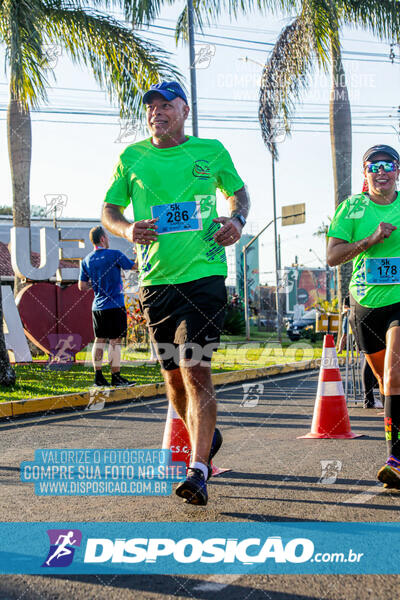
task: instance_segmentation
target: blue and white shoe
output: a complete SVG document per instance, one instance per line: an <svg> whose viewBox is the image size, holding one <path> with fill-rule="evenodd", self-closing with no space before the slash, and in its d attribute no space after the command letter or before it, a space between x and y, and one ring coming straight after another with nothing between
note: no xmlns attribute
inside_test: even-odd
<svg viewBox="0 0 400 600"><path fill-rule="evenodd" d="M186 503L205 506L208 501L207 485L203 473L200 469L193 468L189 468L187 472L187 476L186 480L178 484L176 490L176 494L180 497L184 499Z"/></svg>

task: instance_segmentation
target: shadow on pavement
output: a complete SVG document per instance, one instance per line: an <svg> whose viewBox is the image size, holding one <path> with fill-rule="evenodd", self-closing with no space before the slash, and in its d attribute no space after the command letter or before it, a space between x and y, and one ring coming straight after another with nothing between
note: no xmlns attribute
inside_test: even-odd
<svg viewBox="0 0 400 600"><path fill-rule="evenodd" d="M202 600L209 600L228 594L230 600L256 599L271 600L321 600L315 596L292 593L265 590L251 586L235 584L232 580L235 576L227 575L227 582L223 583L223 575L208 575L206 579L192 577L161 575L119 575L115 576L105 575L96 576L72 575L66 578L56 575L53 579L65 579L70 582L75 582L103 585L109 590L114 589L128 589L139 594L149 592L154 595L158 593L164 597L175 597ZM136 598L142 598L141 594Z"/></svg>

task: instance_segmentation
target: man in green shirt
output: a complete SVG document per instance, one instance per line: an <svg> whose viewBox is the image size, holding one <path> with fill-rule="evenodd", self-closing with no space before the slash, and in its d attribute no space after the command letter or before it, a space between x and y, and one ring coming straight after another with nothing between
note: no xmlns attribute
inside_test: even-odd
<svg viewBox="0 0 400 600"><path fill-rule="evenodd" d="M243 182L237 173L228 152L218 140L202 139L185 135L184 127L189 111L186 94L177 82L163 82L152 86L143 98L151 137L126 148L119 160L103 208L103 225L112 232L136 244L139 265L140 299L161 366L169 399L187 427L192 447L192 457L186 480L178 485L176 493L190 504L205 505L208 499L206 482L210 475L210 462L222 443L222 436L216 427L216 400L211 378L211 357L218 344L223 324L226 301L225 278L227 274L225 247L239 241L249 208L249 201ZM230 208L230 217L218 217L216 206L216 188L224 193ZM135 222L128 222L121 213L132 202Z"/></svg>

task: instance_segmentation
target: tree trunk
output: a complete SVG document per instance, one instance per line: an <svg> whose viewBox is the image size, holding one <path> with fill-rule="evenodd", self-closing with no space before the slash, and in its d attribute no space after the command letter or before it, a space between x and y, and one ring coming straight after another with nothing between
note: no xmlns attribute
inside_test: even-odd
<svg viewBox="0 0 400 600"><path fill-rule="evenodd" d="M352 193L351 179L352 157L352 132L350 103L342 61L340 47L331 40L332 87L330 101L330 122L331 144L334 180L335 208ZM347 295L352 272L352 260L338 267L338 286L339 306L341 309L343 298Z"/></svg>
<svg viewBox="0 0 400 600"><path fill-rule="evenodd" d="M30 183L31 153L31 122L29 108L17 99L11 89L11 97L8 109L7 118L9 157L12 181L13 207L13 225L16 227L26 227L30 228L30 199L29 195ZM15 278L14 292L16 295L21 287L21 280Z"/></svg>
<svg viewBox="0 0 400 600"><path fill-rule="evenodd" d="M3 324L2 296L1 284L0 282L0 386L5 386L9 387L14 385L16 381L16 377L15 372L11 367L9 359L8 352L6 348L4 335Z"/></svg>

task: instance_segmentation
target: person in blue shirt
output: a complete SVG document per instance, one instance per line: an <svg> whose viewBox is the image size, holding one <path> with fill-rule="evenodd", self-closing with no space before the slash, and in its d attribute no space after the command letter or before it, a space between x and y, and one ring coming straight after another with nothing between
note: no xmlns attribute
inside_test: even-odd
<svg viewBox="0 0 400 600"><path fill-rule="evenodd" d="M91 228L89 235L95 249L83 259L81 263L78 287L82 292L92 288L94 292L94 298L92 308L93 326L95 338L92 350L92 359L95 372L95 386L108 386L109 384L102 372L103 353L105 345L109 340L109 360L111 372L111 386L119 386L135 385L120 375L120 371L122 338L126 336L127 324L127 316L124 299L121 269L130 270L135 268L135 263L118 250L110 249L108 236L102 226Z"/></svg>

